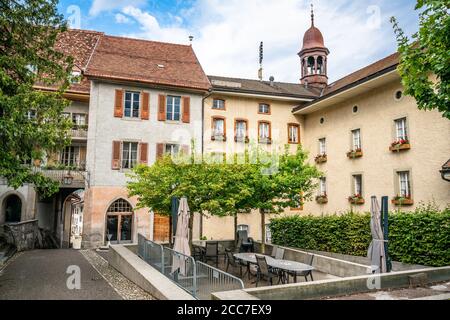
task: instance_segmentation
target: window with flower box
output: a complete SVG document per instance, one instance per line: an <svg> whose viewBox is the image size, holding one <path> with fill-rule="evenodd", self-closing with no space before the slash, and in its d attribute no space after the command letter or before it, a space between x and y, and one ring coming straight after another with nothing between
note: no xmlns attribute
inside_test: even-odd
<svg viewBox="0 0 450 320"><path fill-rule="evenodd" d="M221 117L213 117L212 120L212 138L210 138L214 141L226 141L226 122L225 118Z"/></svg>
<svg viewBox="0 0 450 320"><path fill-rule="evenodd" d="M411 193L411 186L410 171L397 171L396 174L396 179L397 179L396 183L398 184L397 191L398 191L396 196L392 199L392 203L399 206L406 205L412 205L414 204Z"/></svg>
<svg viewBox="0 0 450 320"><path fill-rule="evenodd" d="M347 157L351 159L359 158L363 156L363 154L361 144L361 131L360 129L356 129L351 131L351 150L347 153Z"/></svg>
<svg viewBox="0 0 450 320"><path fill-rule="evenodd" d="M326 142L326 138L322 138L318 140L318 143L319 153L315 158L315 162L318 164L322 163L327 162L327 157Z"/></svg>
<svg viewBox="0 0 450 320"><path fill-rule="evenodd" d="M249 142L248 133L248 121L243 119L236 119L235 122L235 142L243 142L247 143Z"/></svg>
<svg viewBox="0 0 450 320"><path fill-rule="evenodd" d="M327 182L326 177L321 177L319 180L319 193L316 197L316 202L320 204L325 204L328 202L327 191Z"/></svg>
<svg viewBox="0 0 450 320"><path fill-rule="evenodd" d="M357 205L361 205L365 203L365 201L363 197L363 179L362 174L353 174L352 177L352 194L348 199L351 204Z"/></svg>
<svg viewBox="0 0 450 320"><path fill-rule="evenodd" d="M410 145L408 130L407 123L407 119L406 117L394 120L395 134L395 138L393 142L391 143L390 150L395 152L396 151L398 152L404 150L408 150L411 148Z"/></svg>
<svg viewBox="0 0 450 320"><path fill-rule="evenodd" d="M259 121L258 125L258 129L259 143L267 144L271 144L272 140L271 139L271 123L266 121Z"/></svg>

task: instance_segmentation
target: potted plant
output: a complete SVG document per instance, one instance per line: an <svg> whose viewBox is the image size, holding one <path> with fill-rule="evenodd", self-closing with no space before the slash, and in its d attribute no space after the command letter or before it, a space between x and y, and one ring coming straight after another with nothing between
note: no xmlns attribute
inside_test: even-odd
<svg viewBox="0 0 450 320"><path fill-rule="evenodd" d="M405 139L399 139L391 143L390 150L390 151L397 152L401 151L402 150L407 150L411 148L409 140Z"/></svg>
<svg viewBox="0 0 450 320"><path fill-rule="evenodd" d="M393 205L399 206L403 206L412 205L414 204L413 198L412 200L411 195L402 196L398 195L397 195L393 197L392 201L391 201Z"/></svg>
<svg viewBox="0 0 450 320"><path fill-rule="evenodd" d="M347 157L351 159L359 158L363 156L363 153L361 148L357 148L357 149L349 151L348 153L347 151Z"/></svg>
<svg viewBox="0 0 450 320"><path fill-rule="evenodd" d="M353 195L348 197L348 201L352 204L357 205L361 205L365 203L365 201L363 197L359 194L355 194Z"/></svg>
<svg viewBox="0 0 450 320"><path fill-rule="evenodd" d="M328 203L328 200L326 192L324 193L316 196L316 202L319 204L324 204Z"/></svg>
<svg viewBox="0 0 450 320"><path fill-rule="evenodd" d="M315 162L318 164L327 162L327 154L320 154L315 157Z"/></svg>

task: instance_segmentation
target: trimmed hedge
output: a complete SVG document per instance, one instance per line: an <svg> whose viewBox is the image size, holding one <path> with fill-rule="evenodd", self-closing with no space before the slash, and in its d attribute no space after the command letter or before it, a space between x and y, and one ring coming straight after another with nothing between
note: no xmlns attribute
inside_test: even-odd
<svg viewBox="0 0 450 320"><path fill-rule="evenodd" d="M362 214L347 213L343 215L335 215L322 217L306 216L296 216L276 218L271 221L270 228L272 235L272 242L278 245L301 248L302 249L323 251L360 256L366 256L371 239L370 222L370 213ZM441 211L429 206L419 208L412 212L395 212L389 214L389 252L392 260L406 263L433 266L443 266L450 265L450 208Z"/></svg>

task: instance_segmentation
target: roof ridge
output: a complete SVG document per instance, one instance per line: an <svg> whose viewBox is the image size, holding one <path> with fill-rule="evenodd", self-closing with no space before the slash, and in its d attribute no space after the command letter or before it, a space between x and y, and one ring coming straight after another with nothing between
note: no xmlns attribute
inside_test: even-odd
<svg viewBox="0 0 450 320"><path fill-rule="evenodd" d="M240 78L232 77L220 76L210 75L206 75L209 77L224 78L238 80L254 81L259 82L266 84L270 83L270 80L262 80L262 81L258 79ZM287 84L303 86L303 87L305 86L300 83L286 82L275 81L272 83L279 84Z"/></svg>
<svg viewBox="0 0 450 320"><path fill-rule="evenodd" d="M73 32L77 32L92 33L97 34L104 35L105 33L101 31L92 30L84 29L69 28L65 31Z"/></svg>
<svg viewBox="0 0 450 320"><path fill-rule="evenodd" d="M105 34L104 37L123 39L137 41L144 42L148 42L160 44L178 46L192 48L192 46L191 45L187 45L176 43L167 42L151 40L138 38L121 36L113 35L109 35Z"/></svg>

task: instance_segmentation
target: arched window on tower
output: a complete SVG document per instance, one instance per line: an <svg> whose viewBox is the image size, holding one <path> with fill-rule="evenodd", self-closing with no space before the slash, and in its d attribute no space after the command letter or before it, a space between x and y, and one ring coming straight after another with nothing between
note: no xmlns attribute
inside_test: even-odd
<svg viewBox="0 0 450 320"><path fill-rule="evenodd" d="M308 75L310 75L314 74L314 72L315 62L314 57L309 57L307 61L307 71Z"/></svg>
<svg viewBox="0 0 450 320"><path fill-rule="evenodd" d="M317 60L317 74L322 74L326 73L324 71L324 62L323 57L319 56Z"/></svg>

